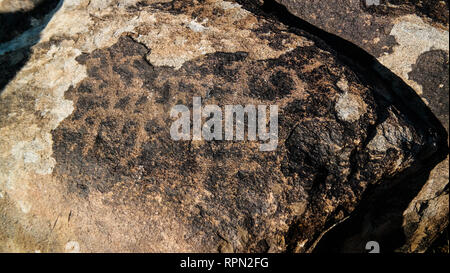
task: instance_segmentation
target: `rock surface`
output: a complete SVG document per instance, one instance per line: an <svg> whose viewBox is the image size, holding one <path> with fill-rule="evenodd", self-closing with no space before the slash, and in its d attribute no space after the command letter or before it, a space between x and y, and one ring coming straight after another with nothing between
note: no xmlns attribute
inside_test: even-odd
<svg viewBox="0 0 450 273"><path fill-rule="evenodd" d="M50 12L53 9L58 5L58 1L29 0L23 1L8 1L2 0L0 3L0 43L2 43L13 39L31 28L40 24Z"/></svg>
<svg viewBox="0 0 450 273"><path fill-rule="evenodd" d="M437 167L433 169L427 182L416 197L412 201L404 212L404 219L402 224L405 232L406 242L400 250L404 252L425 252L433 242L445 229L449 223L449 189L448 185L449 179L449 175L448 170L449 162L448 158L440 163Z"/></svg>
<svg viewBox="0 0 450 273"><path fill-rule="evenodd" d="M42 0L23 0L19 1L11 0L1 0L0 3L0 12L3 13L10 12L29 11L33 9L42 2L44 1Z"/></svg>
<svg viewBox="0 0 450 273"><path fill-rule="evenodd" d="M31 47L28 60L1 92L0 103L0 251L83 252L101 251L142 252L255 252L310 251L328 229L345 219L360 202L369 185L379 184L412 167L417 168L436 152L436 144L443 138L432 125L402 110L397 101L386 98L335 57L334 51L321 48L308 38L291 32L286 26L254 15L234 2L215 0L198 1L66 0L40 34L40 41ZM229 105L279 105L279 144L274 152L259 152L259 141L173 141L168 133L173 120L168 113L177 104L192 106L193 96L201 97L204 104ZM0 44L2 58L9 60L25 45L16 41Z"/></svg>
<svg viewBox="0 0 450 273"><path fill-rule="evenodd" d="M346 0L338 2L334 1L311 1L277 0L281 4L285 5L291 13L308 22L328 32L352 42L368 52L384 65L410 85L429 107L449 133L449 37L448 30L449 16L448 1L397 1L393 0L379 1L380 5L373 5L375 1ZM406 245L399 247L399 251L413 251L424 252L433 239L442 232L448 223L448 147L444 147L447 159L441 163L432 171L429 181L423 185L423 189L404 212L404 231L406 238ZM423 198L427 199L432 195L436 195L427 210L420 210L415 212L415 217L411 215L415 208L422 206ZM374 223L370 223L360 231L362 235L367 227L373 228ZM421 224L416 223L418 218L422 219ZM385 225L380 225L380 230L385 229ZM423 196L425 191L428 197Z"/></svg>
<svg viewBox="0 0 450 273"><path fill-rule="evenodd" d="M440 103L439 118L441 118L444 124L448 124L448 84L448 72L448 58L449 44L448 21L448 1L389 1L385 1L380 5L366 6L365 1L357 0L346 0L342 2L324 1L310 1L278 0L278 2L286 6L293 14L326 31L339 36L359 46L375 57L384 65L399 76L430 104ZM444 70L435 67L443 64ZM434 77L429 76L433 73Z"/></svg>

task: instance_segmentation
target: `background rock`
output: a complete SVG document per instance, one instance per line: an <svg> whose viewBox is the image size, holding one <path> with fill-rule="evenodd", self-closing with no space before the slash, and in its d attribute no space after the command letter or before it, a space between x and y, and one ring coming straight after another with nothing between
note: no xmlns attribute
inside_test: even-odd
<svg viewBox="0 0 450 273"><path fill-rule="evenodd" d="M399 76L429 103L436 100L446 104L441 111L448 109L448 90L443 87L449 81L445 77L448 66L449 37L448 32L448 1L390 1L381 1L381 5L366 6L366 1L354 0L347 0L343 2L317 1L302 1L280 0L278 2L286 6L289 11L300 18L328 32L339 36L361 47L379 60L383 64ZM427 77L428 81L433 81L434 87L434 95L424 94L424 84L421 79L410 75L415 69L427 70L427 75L436 72L434 77ZM418 66L431 66L435 63L444 65L444 71L436 71L435 68ZM440 112L438 118L442 118L443 123L448 124L448 115ZM425 55L433 59L434 63L424 62ZM435 53L440 50L442 54Z"/></svg>
<svg viewBox="0 0 450 273"><path fill-rule="evenodd" d="M19 1L9 0L1 0L0 3L0 11L1 13L10 12L24 11L28 11L34 8L39 4L45 0L23 0Z"/></svg>
<svg viewBox="0 0 450 273"><path fill-rule="evenodd" d="M15 76L17 71L28 61L30 53L30 47L37 43L40 37L39 35L53 15L58 9L61 2L57 0L27 1L10 1L4 0L0 2L0 67L5 68L0 70L0 91Z"/></svg>

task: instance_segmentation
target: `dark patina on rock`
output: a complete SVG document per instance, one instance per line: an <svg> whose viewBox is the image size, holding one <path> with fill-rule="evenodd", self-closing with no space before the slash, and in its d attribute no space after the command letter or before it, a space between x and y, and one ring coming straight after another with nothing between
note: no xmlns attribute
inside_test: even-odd
<svg viewBox="0 0 450 273"><path fill-rule="evenodd" d="M60 242L66 244L64 249L85 251L256 252L311 251L327 230L347 217L359 203L368 187L398 174L434 153L436 142L441 140L435 128L418 121L382 95L337 58L335 52L318 47L306 38L293 34L282 24L242 12L231 19L245 15L250 18L235 25L220 21L229 18L229 9L241 9L228 3L219 8L211 8L212 4L220 1L144 3L126 7L126 13L133 15L144 10L159 17L147 19L133 31L125 32L111 45L89 51L77 44L85 38L81 34L35 45L36 54L46 53L60 46L73 47L82 52L75 57L76 64L86 69L87 76L65 91L64 99L73 102L73 111L51 130L51 153L55 165L44 184L34 183L56 194L50 198L33 187L33 194L45 197L26 209L42 221L49 217L49 230L59 236L46 251L56 251ZM259 141L173 141L170 135L170 110L177 104L191 105L194 96L201 97L204 105L279 105L279 144L274 152L259 152ZM155 28L168 37L180 33L176 20L164 21L167 16L182 20L201 18L190 25L193 32L184 43L223 24L242 32L232 46L212 35L208 36L216 51L180 60L165 56L152 41L161 37L142 38ZM113 25L124 12L119 6L95 23ZM266 58L247 51L228 49L245 47L242 41L247 41L250 47L266 46L263 53L276 52ZM2 104L11 104L20 84L13 81L2 95ZM53 209L59 213L56 222L48 215ZM5 219L6 223L19 217L11 212ZM56 207L50 206L47 198L60 201ZM17 106L10 106L1 116L6 116ZM205 18L214 23L198 26ZM297 38L306 41L293 47ZM13 196L14 190L6 189L7 196ZM33 111L34 98L27 104ZM7 127L9 121L5 119L2 127ZM166 65L160 65L159 60L165 60ZM30 234L44 232L32 230Z"/></svg>
<svg viewBox="0 0 450 273"><path fill-rule="evenodd" d="M448 1L361 1L357 0L339 1L314 1L269 0L265 1L251 1L256 6L263 6L267 12L277 11L277 17L287 22L293 27L307 28L336 47L339 53L354 62L362 64L367 67L374 67L397 94L418 114L425 117L427 112L432 113L430 118L448 133L449 119L448 108L449 96L448 87L449 53L448 24ZM413 252L424 252L434 239L442 233L448 221L448 140L439 144L440 155L429 161L431 169L396 180L400 185L390 188L381 188L379 193L360 210L355 220L341 228L325 245L321 247L321 251L359 251L363 246L364 242L374 237L385 245L385 249ZM424 109L411 101L411 95L400 90L413 89L430 109ZM351 225L361 225L358 231L349 232ZM384 195L387 191L395 193L395 197L388 198ZM427 203L428 209L416 209L423 206ZM283 4L287 9L280 11L283 7L275 2ZM366 54L358 55L363 50L373 56ZM347 236L345 243L340 239Z"/></svg>
<svg viewBox="0 0 450 273"><path fill-rule="evenodd" d="M351 71L336 62L331 54L312 47L298 48L276 59L257 61L248 58L246 52L210 54L186 63L179 69L152 66L145 60L146 48L126 35L113 46L79 57L78 61L87 66L89 77L66 93L66 98L75 101L75 111L53 132L54 154L57 163L54 175L65 183L70 194L88 196L91 190L112 194L111 206L122 204L140 208L152 214L166 208L187 228L185 236L195 251L235 251L239 252L266 251L306 250L327 226L341 220L352 211L368 184L375 183L383 177L394 175L408 167L429 141L400 113L386 102L374 97L370 87L362 85ZM201 96L205 104L229 105L264 104L276 104L280 106L279 148L274 152L259 152L257 143L217 141L207 142L173 141L168 133L172 121L169 116L170 109L177 104L190 105L194 96ZM353 119L345 120L345 111L359 111ZM346 108L345 104L362 104L360 109Z"/></svg>

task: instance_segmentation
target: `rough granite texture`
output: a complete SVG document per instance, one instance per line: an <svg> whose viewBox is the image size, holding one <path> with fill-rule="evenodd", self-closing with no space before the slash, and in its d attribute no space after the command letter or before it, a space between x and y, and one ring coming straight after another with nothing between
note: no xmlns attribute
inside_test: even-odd
<svg viewBox="0 0 450 273"><path fill-rule="evenodd" d="M290 12L304 20L328 32L339 36L359 46L375 57L384 65L398 75L429 103L436 99L444 101L447 97L447 103L442 110L448 112L448 89L439 86L435 91L442 94L437 98L428 94L424 94L424 85L421 81L428 80L423 76L418 75L415 77L408 75L415 69L424 69L430 74L432 70L423 61L425 55L429 55L436 51L440 51L444 53L433 58L440 63L446 62L448 68L449 35L448 30L448 1L386 1L381 1L382 5L365 6L366 1L358 0L347 0L338 2L317 0L313 1L283 0L277 0L281 4L285 5ZM433 84L445 85L445 79L440 79ZM445 74L438 74L442 78ZM446 117L448 124L448 113ZM421 68L414 68L421 65Z"/></svg>
<svg viewBox="0 0 450 273"><path fill-rule="evenodd" d="M275 0L285 6L291 13L308 22L328 32L343 38L357 45L375 57L382 64L404 80L407 84L411 86L429 107L449 133L449 35L448 31L449 15L449 6L448 1L415 1L398 1L394 0L380 1L380 5L366 5L374 1L351 0L339 1L321 1ZM421 198L427 198L422 193L412 202L404 213L405 221L404 228L407 239L405 245L398 250L403 251L424 252L431 241L443 231L448 222L448 155L446 160L439 164L430 176L430 180L425 184L422 192L434 191L433 203L440 202L426 210L419 210L414 217L410 216L414 208L421 206ZM414 233L413 230L416 226L408 222L411 218L424 218ZM383 230L385 225L380 224L378 229ZM420 244L417 240L424 240ZM372 223L367 228L371 228ZM425 225L428 230L424 230Z"/></svg>
<svg viewBox="0 0 450 273"><path fill-rule="evenodd" d="M65 0L42 32L25 34L41 36L39 41L17 38L0 44L0 53L7 60L27 46L31 46L29 59L2 91L0 100L0 251L37 252L279 252L309 252L328 229L345 219L355 209L369 185L379 184L411 167L417 167L433 153L441 137L434 127L402 111L396 103L380 95L337 58L332 50L321 49L310 39L288 31L287 26L254 15L236 3L218 0L186 1ZM259 152L259 142L241 141L173 141L170 137L170 109L177 104L191 105L193 96L201 96L204 104L231 104L275 104L279 106L279 146L274 152Z"/></svg>

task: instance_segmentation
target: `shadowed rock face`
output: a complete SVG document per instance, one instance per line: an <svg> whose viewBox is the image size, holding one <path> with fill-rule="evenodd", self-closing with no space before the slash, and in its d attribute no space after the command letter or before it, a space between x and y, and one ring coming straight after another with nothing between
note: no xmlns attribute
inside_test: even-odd
<svg viewBox="0 0 450 273"><path fill-rule="evenodd" d="M448 1L378 1L379 5L367 5L377 2L353 0L343 1L304 1L276 0L296 16L310 23L316 27L353 43L362 48L411 86L428 106L448 133L449 124L448 103L449 99L448 76L449 64ZM444 155L439 160L445 159L432 172L415 177L406 178L410 183L419 185L419 189L412 191L419 195L409 204L399 206L395 214L387 205L384 212L374 204L371 209L361 210L358 217L361 226L359 231L354 230L352 234L348 233L350 223L341 229L340 234L336 233L335 239L347 236L347 241L339 245L343 248L334 251L357 251L362 247L357 241L365 241L370 234L377 234L379 241L392 242L393 226L404 226L398 237L405 237L404 245L390 246L401 251L414 252L424 252L430 244L444 229L448 222L448 145L443 144L440 149ZM376 198L380 202L372 201L377 204L388 203L382 193L387 188L383 188ZM392 82L393 90L398 89L398 81L387 75L387 80ZM399 187L392 192L401 192L408 189L408 182ZM429 209L417 209L424 204L430 204ZM351 52L345 52L348 58L353 59ZM385 219L392 220L390 224L385 223ZM330 239L328 243L339 244ZM273 5L274 1L264 1ZM388 238L382 239L384 233ZM392 215L401 213L399 217ZM417 187L409 185L410 189ZM417 108L418 113L423 112Z"/></svg>
<svg viewBox="0 0 450 273"><path fill-rule="evenodd" d="M299 1L281 0L276 1L286 6L291 13L326 31L337 35L356 44L376 57L382 56L385 51L389 54L393 52L393 48L397 43L395 37L390 35L393 25L390 18L379 17L372 14L365 10L361 0L348 0L339 2L333 1Z"/></svg>
<svg viewBox="0 0 450 273"><path fill-rule="evenodd" d="M14 76L16 72L28 61L30 51L29 47L34 44L32 39L25 38L27 32L38 32L43 29L50 13L57 8L59 0L31 0L17 1L5 0L0 2L0 67L3 67L0 71L0 94L5 86ZM15 43L15 50L10 53L8 43ZM21 40L22 43L17 43L16 39ZM19 47L17 47L18 44L23 44ZM21 35L23 39L20 39Z"/></svg>
<svg viewBox="0 0 450 273"><path fill-rule="evenodd" d="M32 27L40 23L49 12L57 6L58 2L57 0L44 0L10 1L9 0L0 2L0 43L2 43L11 40Z"/></svg>
<svg viewBox="0 0 450 273"><path fill-rule="evenodd" d="M407 75L418 60L419 56L433 50L441 50L446 52L447 58L449 45L448 32L448 1L380 1L381 5L366 5L366 1L356 0L347 0L342 2L328 1L302 1L278 0L277 2L285 6L291 13L321 29L345 39L357 45L369 53L400 77L421 95L423 91L422 85ZM442 57L439 62L445 61ZM445 93L440 95L446 97Z"/></svg>
<svg viewBox="0 0 450 273"><path fill-rule="evenodd" d="M0 148L2 163L0 188L2 213L0 239L1 250L41 251L136 251L255 252L310 251L325 231L348 216L359 203L369 185L380 183L386 178L393 177L434 153L439 136L433 126L419 122L382 97L336 57L334 52L321 49L308 39L292 33L279 23L255 16L234 3L212 0L208 1L152 1L114 5L104 10L100 1L66 2L43 33L41 42L35 46L29 62L6 87L0 98L0 134L6 141ZM204 105L279 105L279 144L274 152L259 152L259 141L173 141L168 133L173 122L169 110L179 103L190 107L194 96L201 97ZM60 27L69 15L79 24L74 31ZM14 233L10 226L28 227Z"/></svg>
<svg viewBox="0 0 450 273"><path fill-rule="evenodd" d="M449 98L448 94L449 88L449 67L448 52L441 50L431 50L419 56L416 63L412 66L413 70L409 73L409 77L420 84L423 88L422 96L428 103L428 105L432 111L440 120L448 132L449 130Z"/></svg>
<svg viewBox="0 0 450 273"><path fill-rule="evenodd" d="M442 24L448 27L449 19L449 5L448 0L443 1L425 0L389 0L385 1L380 1L380 5L374 5L368 6L367 1L363 1L363 7L369 11L377 14L384 15L390 15L397 16L401 15L414 13L420 16L425 18L430 21L435 23Z"/></svg>

